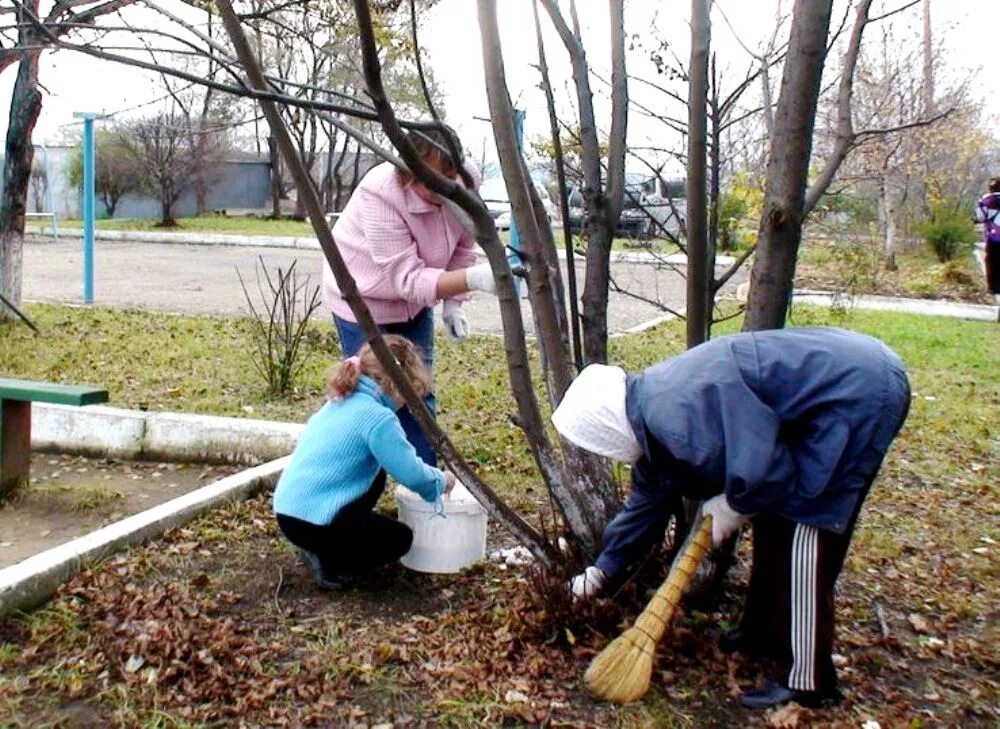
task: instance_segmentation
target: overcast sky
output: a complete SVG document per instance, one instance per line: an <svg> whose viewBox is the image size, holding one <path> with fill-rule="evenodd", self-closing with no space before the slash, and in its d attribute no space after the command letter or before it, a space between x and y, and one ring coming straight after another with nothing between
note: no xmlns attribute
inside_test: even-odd
<svg viewBox="0 0 1000 729"><path fill-rule="evenodd" d="M138 114L156 107L149 103L163 96L163 89L142 72L77 54L61 53L44 55L40 75L45 95L43 112L36 128L35 142L56 142L67 130L75 131L74 111ZM487 115L475 0L440 0L422 32L421 43L427 49L434 72L446 95L448 118L477 158L485 148L487 158L496 158L488 123L476 120ZM547 134L548 126L543 95L538 88L537 55L530 0L500 0L500 26L510 93L516 104L527 111L526 131L530 135ZM933 0L932 11L936 39L942 43L951 75L957 78L982 79L993 46L984 36L983 14L989 4L979 0ZM734 28L742 44L756 49L773 29L775 0L716 0L728 23L714 13L713 48L720 54L719 66L734 85L741 79L750 59L734 36ZM679 57L687 59L689 0L626 0L626 31L641 43L650 43L650 27L672 43ZM607 70L608 52L607 2L578 1L588 57L593 67L602 73ZM567 98L569 71L566 54L553 31L546 35L547 56L558 94ZM629 122L630 142L641 146L664 135L662 126L634 113ZM993 133L1000 137L1000 97L983 83L972 83L972 97L983 99ZM637 49L630 60L629 72L656 79L645 53ZM10 68L0 76L0 106L8 109L15 70ZM629 90L633 98L662 104L662 98L634 82ZM919 35L919 11L911 11L906 27ZM875 6L893 7L905 0L876 0ZM596 103L601 105L603 92L600 83L595 83ZM0 134L6 134L6 114L0 121ZM608 118L598 107L599 123ZM838 11L842 12L843 0L837 0ZM784 0L783 7L790 8L792 0Z"/></svg>

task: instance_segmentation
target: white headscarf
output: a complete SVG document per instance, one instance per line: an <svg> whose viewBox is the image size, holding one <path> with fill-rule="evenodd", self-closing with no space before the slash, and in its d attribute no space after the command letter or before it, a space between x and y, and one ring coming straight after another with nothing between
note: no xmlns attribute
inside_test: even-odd
<svg viewBox="0 0 1000 729"><path fill-rule="evenodd" d="M626 410L626 373L622 368L598 364L592 364L584 368L570 386L550 419L562 437L579 447L603 456L630 463L637 461L642 454L642 450L628 420Z"/></svg>

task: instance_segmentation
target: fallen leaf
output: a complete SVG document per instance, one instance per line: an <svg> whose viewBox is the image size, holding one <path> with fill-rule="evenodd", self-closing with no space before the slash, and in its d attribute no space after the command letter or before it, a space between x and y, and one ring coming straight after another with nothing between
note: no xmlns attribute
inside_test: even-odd
<svg viewBox="0 0 1000 729"><path fill-rule="evenodd" d="M908 615L908 619L913 630L918 633L922 633L926 634L931 632L931 626L928 620L924 617L916 613L912 613Z"/></svg>
<svg viewBox="0 0 1000 729"><path fill-rule="evenodd" d="M765 716L768 726L777 729L796 729L804 717L805 709L801 706L795 703L790 703L778 709L767 712Z"/></svg>

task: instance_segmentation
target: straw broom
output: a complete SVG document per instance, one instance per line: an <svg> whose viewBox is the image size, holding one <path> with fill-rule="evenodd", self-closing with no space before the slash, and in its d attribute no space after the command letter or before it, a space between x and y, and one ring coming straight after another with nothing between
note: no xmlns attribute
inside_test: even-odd
<svg viewBox="0 0 1000 729"><path fill-rule="evenodd" d="M669 625L698 565L712 545L712 517L706 516L673 564L668 577L636 620L634 625L613 641L593 659L583 678L589 691L597 697L620 704L636 701L643 697L649 687L656 645Z"/></svg>

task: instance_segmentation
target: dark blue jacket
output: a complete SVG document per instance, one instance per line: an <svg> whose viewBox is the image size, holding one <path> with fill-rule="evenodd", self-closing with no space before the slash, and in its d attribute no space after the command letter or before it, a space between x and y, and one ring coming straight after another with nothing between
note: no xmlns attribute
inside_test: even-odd
<svg viewBox="0 0 1000 729"><path fill-rule="evenodd" d="M604 551L596 564L611 575L620 571L662 539L670 506L679 494L699 501L724 492L731 507L743 514L776 513L795 522L843 533L860 504L906 414L909 403L909 387L901 360L877 339L835 328L808 328L746 333L715 339L627 378L626 414L645 453L632 469L632 490L622 510L604 531Z"/></svg>

